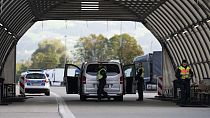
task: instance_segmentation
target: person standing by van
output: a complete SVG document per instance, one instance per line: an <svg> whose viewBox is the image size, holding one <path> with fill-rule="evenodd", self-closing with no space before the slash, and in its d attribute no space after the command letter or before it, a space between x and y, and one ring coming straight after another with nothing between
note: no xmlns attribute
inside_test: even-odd
<svg viewBox="0 0 210 118"><path fill-rule="evenodd" d="M135 100L137 101L143 101L143 94L144 80L144 69L142 63L139 63L139 68L138 68L136 77L137 83L138 97L139 98Z"/></svg>
<svg viewBox="0 0 210 118"><path fill-rule="evenodd" d="M105 67L103 65L99 65L99 69L97 73L97 79L99 83L97 92L98 96L98 101L101 101L101 94L103 94L103 96L108 97L107 91L106 93L104 90L104 88L106 84L106 80L107 76Z"/></svg>
<svg viewBox="0 0 210 118"><path fill-rule="evenodd" d="M183 60L181 65L177 68L176 72L176 76L180 84L181 94L181 104L186 104L190 97L190 80L193 76L193 73L189 65L188 64L187 60Z"/></svg>

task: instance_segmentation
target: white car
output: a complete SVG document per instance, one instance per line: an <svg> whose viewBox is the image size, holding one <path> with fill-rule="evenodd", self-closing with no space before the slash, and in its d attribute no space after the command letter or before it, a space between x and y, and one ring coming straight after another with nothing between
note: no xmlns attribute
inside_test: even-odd
<svg viewBox="0 0 210 118"><path fill-rule="evenodd" d="M46 96L50 96L50 83L48 78L44 71L40 71L42 70L38 71L27 71L25 75L24 74L25 88L25 93L45 93Z"/></svg>

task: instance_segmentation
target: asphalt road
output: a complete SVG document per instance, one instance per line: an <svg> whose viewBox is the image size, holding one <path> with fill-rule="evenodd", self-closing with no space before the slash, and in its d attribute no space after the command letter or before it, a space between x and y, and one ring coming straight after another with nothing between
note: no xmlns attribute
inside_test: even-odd
<svg viewBox="0 0 210 118"><path fill-rule="evenodd" d="M139 102L135 101L137 95L126 95L123 102L119 102L111 100L111 101L104 100L101 102L97 102L96 99L89 99L86 101L81 102L79 99L79 95L69 95L65 94L65 87L51 87L51 96L44 96L43 94L39 95L29 95L26 97L31 97L22 102L14 102L8 105L0 105L0 118L62 118L60 117L67 118L210 118L210 108L192 107L179 107L174 103L165 101L161 101L152 99L147 99L154 96L154 93L144 93L145 98L143 102Z"/></svg>

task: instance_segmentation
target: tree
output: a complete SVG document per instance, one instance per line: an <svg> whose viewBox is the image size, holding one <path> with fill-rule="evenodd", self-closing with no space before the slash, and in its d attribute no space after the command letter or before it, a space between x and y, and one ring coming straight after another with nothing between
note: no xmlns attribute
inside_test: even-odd
<svg viewBox="0 0 210 118"><path fill-rule="evenodd" d="M64 59L65 55L65 47L62 43L61 40L56 39L52 40L44 40L38 43L38 49L33 53L31 58L32 62L31 68L40 68L47 69L59 67L63 67L65 62Z"/></svg>
<svg viewBox="0 0 210 118"><path fill-rule="evenodd" d="M17 75L21 75L21 73L26 71L26 70L30 68L31 64L31 61L27 60L27 61L22 62L24 61L17 63L16 64L16 73Z"/></svg>
<svg viewBox="0 0 210 118"><path fill-rule="evenodd" d="M124 63L127 64L132 63L134 57L141 55L145 54L144 53L140 45L138 45L136 40L135 38L130 36L129 34L115 35L109 39L108 39L102 35L101 34L97 36L94 34L92 34L87 37L83 37L79 39L76 46L75 47L77 48L77 52L78 56L83 60L81 61L103 61L116 60L120 60Z"/></svg>
<svg viewBox="0 0 210 118"><path fill-rule="evenodd" d="M102 35L101 34L97 36L98 35L92 34L91 34L87 37L83 37L79 39L76 46L74 47L77 48L77 53L79 57L81 60L82 61L104 61L106 60L105 55L106 55L105 52L106 45L108 41L109 40Z"/></svg>
<svg viewBox="0 0 210 118"><path fill-rule="evenodd" d="M116 35L115 35L109 39L108 49L107 53L110 53L108 54L110 59L118 59L122 61L123 63L128 64L133 62L133 58L140 55L143 55L144 53L140 45L137 44L137 42L135 38L130 36L129 34L125 33L126 34Z"/></svg>

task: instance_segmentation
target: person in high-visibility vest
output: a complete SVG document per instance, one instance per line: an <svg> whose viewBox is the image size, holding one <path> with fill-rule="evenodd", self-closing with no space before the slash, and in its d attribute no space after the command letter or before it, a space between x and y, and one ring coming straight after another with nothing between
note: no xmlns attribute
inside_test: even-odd
<svg viewBox="0 0 210 118"><path fill-rule="evenodd" d="M193 73L189 65L188 64L187 60L183 60L181 65L176 69L176 77L178 80L180 84L181 94L181 104L186 104L188 101L190 97L190 80L193 76Z"/></svg>
<svg viewBox="0 0 210 118"><path fill-rule="evenodd" d="M98 101L101 101L101 96L102 98L101 94L103 94L103 96L108 98L109 100L110 98L108 96L107 92L104 91L104 88L106 84L106 80L107 76L105 67L103 65L99 65L99 69L97 73L97 79L99 83L97 92L98 96Z"/></svg>
<svg viewBox="0 0 210 118"><path fill-rule="evenodd" d="M138 97L139 98L135 100L138 101L143 101L143 95L144 81L144 69L142 63L139 64L139 68L138 68L136 77L137 83Z"/></svg>

